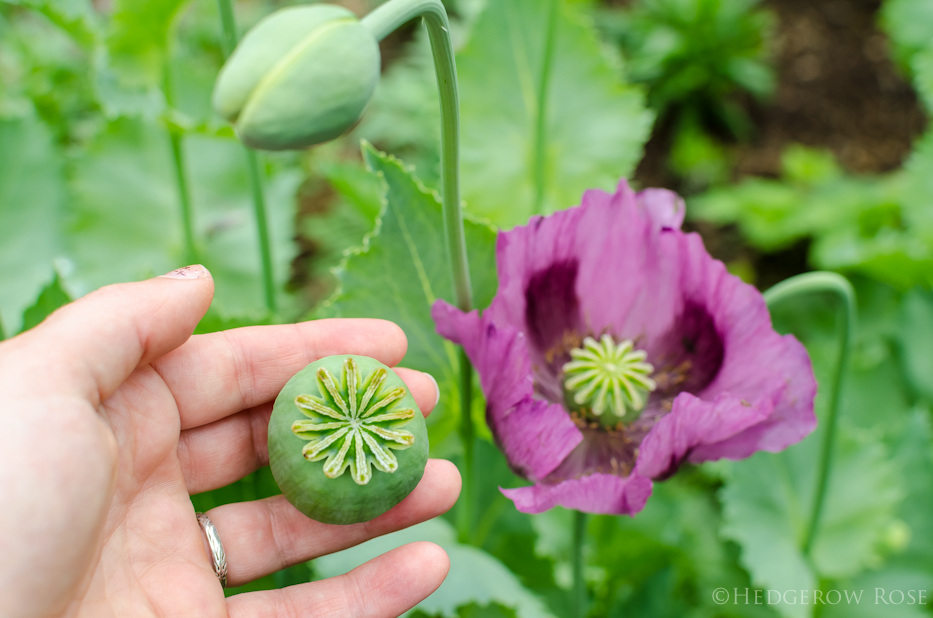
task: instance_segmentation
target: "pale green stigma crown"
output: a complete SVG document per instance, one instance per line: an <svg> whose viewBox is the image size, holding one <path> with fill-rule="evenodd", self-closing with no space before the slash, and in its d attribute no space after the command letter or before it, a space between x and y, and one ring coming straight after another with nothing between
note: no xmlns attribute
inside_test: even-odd
<svg viewBox="0 0 933 618"><path fill-rule="evenodd" d="M601 424L614 425L621 421L628 423L636 419L647 403L649 393L656 388L656 383L649 376L654 370L653 366L645 361L647 355L645 351L635 349L631 340L624 340L617 344L611 335L605 334L598 341L591 337L584 338L582 347L573 349L570 353L572 360L563 366L565 395L572 408L593 414Z"/></svg>
<svg viewBox="0 0 933 618"><path fill-rule="evenodd" d="M314 462L326 459L323 469L325 477L333 479L339 477L349 467L353 481L359 485L368 484L372 477L371 465L382 472L393 473L399 469L399 463L392 449L406 449L414 443L415 435L399 427L415 417L416 411L411 408L397 408L395 404L406 396L406 388L382 389L388 373L386 369L380 367L365 381L357 362L349 358L344 362L345 386L323 366L316 372L322 393L326 392L332 401L311 395L299 395L294 402L304 414L316 420L297 420L291 425L292 432L301 439L310 441L301 449L305 459Z"/></svg>

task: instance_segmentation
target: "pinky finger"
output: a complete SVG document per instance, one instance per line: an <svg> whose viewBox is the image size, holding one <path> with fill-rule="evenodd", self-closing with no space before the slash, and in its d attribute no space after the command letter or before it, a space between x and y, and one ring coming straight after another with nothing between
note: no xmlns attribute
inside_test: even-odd
<svg viewBox="0 0 933 618"><path fill-rule="evenodd" d="M418 542L402 546L378 557L343 575L320 581L297 585L278 590L243 593L230 597L227 601L230 618L297 618L302 615L326 618L395 618L413 607L436 590L443 581L449 571L449 560L443 549L433 543Z"/></svg>

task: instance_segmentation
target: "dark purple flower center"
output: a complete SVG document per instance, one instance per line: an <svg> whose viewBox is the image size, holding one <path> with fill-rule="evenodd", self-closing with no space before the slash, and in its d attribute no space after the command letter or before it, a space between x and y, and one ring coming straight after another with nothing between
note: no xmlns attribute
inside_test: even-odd
<svg viewBox="0 0 933 618"><path fill-rule="evenodd" d="M641 333L595 332L588 326L582 314L576 288L578 263L572 260L555 263L531 275L525 289L525 318L537 396L565 407L584 436L583 441L545 481L555 483L599 472L627 476L633 469L641 441L659 419L671 410L674 398L681 392L699 394L717 377L725 355L723 340L711 314L703 304L688 299L669 330L655 341L645 342ZM584 341L600 341L606 334L617 346L627 341L632 344L631 351L650 350L646 357L638 358L653 369L645 375L656 387L642 389L646 401L640 403L640 414L634 414L615 423L608 423L592 410L597 402L591 397L583 397L584 405L568 397L567 381L572 378L565 370L573 360L574 351L585 349Z"/></svg>

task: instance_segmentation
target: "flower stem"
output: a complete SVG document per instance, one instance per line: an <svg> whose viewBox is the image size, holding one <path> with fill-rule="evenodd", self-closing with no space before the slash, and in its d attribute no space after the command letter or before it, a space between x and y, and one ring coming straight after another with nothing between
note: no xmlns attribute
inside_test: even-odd
<svg viewBox="0 0 933 618"><path fill-rule="evenodd" d="M169 127L168 132L174 169L185 249L185 259L187 264L194 264L198 262L198 253L196 247L193 220L193 210L190 197L189 186L182 141L182 135ZM163 77L163 93L168 107L174 107L174 90L170 68L166 66Z"/></svg>
<svg viewBox="0 0 933 618"><path fill-rule="evenodd" d="M839 354L831 383L829 406L819 463L816 492L802 547L804 554L809 556L819 527L832 465L832 459L843 379L847 371L850 346L854 336L856 317L855 293L849 281L841 275L829 272L815 272L795 276L776 285L765 292L764 297L769 307L794 297L816 293L831 293L836 295L840 301L839 320L840 339L839 344Z"/></svg>
<svg viewBox="0 0 933 618"><path fill-rule="evenodd" d="M265 305L270 313L275 314L277 310L276 289L271 252L271 245L266 208L262 184L262 174L257 153L244 146L249 178L252 194L254 216L256 223L259 243ZM229 57L236 46L238 38L232 0L218 0L218 4L222 29L221 45L225 59Z"/></svg>
<svg viewBox="0 0 933 618"><path fill-rule="evenodd" d="M544 205L546 188L547 140L547 107L551 70L554 48L554 42L556 35L559 0L549 0L549 5L541 69L538 86L537 101L537 113L534 140L534 155L533 170L535 189L535 195L533 205L533 214L544 214Z"/></svg>
<svg viewBox="0 0 933 618"><path fill-rule="evenodd" d="M459 541L463 543L469 543L473 541L474 521L476 515L474 508L475 490L474 449L475 433L472 420L472 377L471 364L465 352L461 347L459 357L459 362L461 370L460 399L461 415L459 431L463 448L462 483L462 490L457 515L457 525Z"/></svg>
<svg viewBox="0 0 933 618"><path fill-rule="evenodd" d="M574 511L574 522L572 554L573 586L572 595L572 618L585 618L587 607L587 599L584 575L584 552L587 518L587 514L579 511Z"/></svg>
<svg viewBox="0 0 933 618"><path fill-rule="evenodd" d="M448 16L441 0L390 0L364 17L361 22L379 41L402 25L415 18L422 17L428 30L439 91L441 118L441 164L443 217L455 304L463 311L471 311L473 302L460 198L459 177L459 99L454 51L450 37ZM461 541L469 541L472 535L474 486L473 477L473 450L475 433L470 412L472 399L472 366L461 349L460 360L460 392L461 422L459 431L464 450L463 477L463 491L458 514L458 531Z"/></svg>

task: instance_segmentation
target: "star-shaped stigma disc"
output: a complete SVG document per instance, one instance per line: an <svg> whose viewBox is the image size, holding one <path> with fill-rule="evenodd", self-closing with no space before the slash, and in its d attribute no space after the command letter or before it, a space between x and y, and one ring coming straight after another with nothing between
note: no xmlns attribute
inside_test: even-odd
<svg viewBox="0 0 933 618"><path fill-rule="evenodd" d="M366 485L372 478L371 465L383 472L392 473L398 470L399 464L393 450L406 449L414 443L415 435L400 428L416 416L416 409L395 407L408 394L404 387L383 389L388 374L385 368L377 368L364 383L358 363L349 357L344 363L343 381L336 378L325 368L319 368L316 375L323 398L312 395L299 395L295 400L296 405L310 420L298 420L293 423L291 429L299 438L310 441L302 449L303 457L312 462L324 460L323 473L329 478L338 478L349 466L352 479L359 485Z"/></svg>

